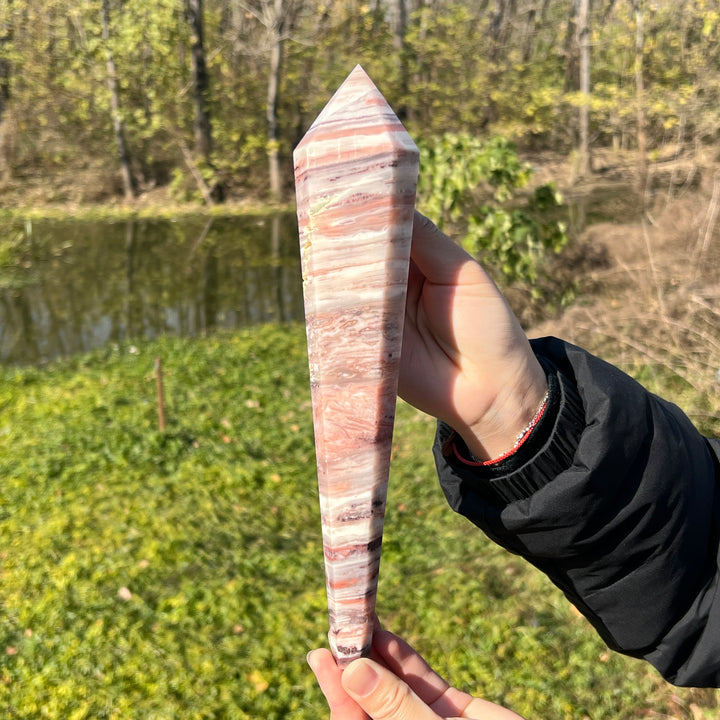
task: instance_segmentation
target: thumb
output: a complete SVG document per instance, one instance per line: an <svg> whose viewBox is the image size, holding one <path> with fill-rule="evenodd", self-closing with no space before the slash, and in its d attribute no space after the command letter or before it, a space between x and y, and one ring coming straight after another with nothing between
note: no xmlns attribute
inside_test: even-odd
<svg viewBox="0 0 720 720"><path fill-rule="evenodd" d="M342 684L345 690L366 713L374 720L441 720L438 716L401 680L391 672L372 660L360 659L351 663L344 671L342 677Z"/></svg>
<svg viewBox="0 0 720 720"><path fill-rule="evenodd" d="M416 211L414 218L411 257L416 268L428 281L436 285L456 286L461 285L471 285L488 288L482 295L489 297L502 297L496 286L482 266L459 245L440 230L427 218Z"/></svg>
<svg viewBox="0 0 720 720"><path fill-rule="evenodd" d="M440 284L451 284L455 282L461 266L473 260L462 248L444 233L429 219L416 211L414 217L411 254L413 260L422 274L432 282Z"/></svg>

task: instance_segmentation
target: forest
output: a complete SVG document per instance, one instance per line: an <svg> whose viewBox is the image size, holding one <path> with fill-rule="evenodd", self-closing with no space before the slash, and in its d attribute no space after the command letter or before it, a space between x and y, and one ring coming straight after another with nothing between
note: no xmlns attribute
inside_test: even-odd
<svg viewBox="0 0 720 720"><path fill-rule="evenodd" d="M430 142L448 132L477 137L504 136L525 153L554 152L570 160L575 176L593 172L593 151L606 148L635 154L641 174L646 163L710 149L717 140L720 99L720 2L716 0L419 0L65 0L0 0L0 198L33 197L31 188L40 188L42 201L61 202L71 197L87 202L127 201L162 187L173 200L202 202L287 200L292 194L292 149L337 86L357 63L361 63L417 140Z"/></svg>

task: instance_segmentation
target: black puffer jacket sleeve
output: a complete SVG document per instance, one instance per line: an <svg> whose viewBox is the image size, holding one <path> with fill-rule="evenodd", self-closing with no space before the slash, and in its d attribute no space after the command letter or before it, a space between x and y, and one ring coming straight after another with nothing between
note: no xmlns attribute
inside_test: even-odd
<svg viewBox="0 0 720 720"><path fill-rule="evenodd" d="M578 348L551 337L532 341L534 351L546 370L550 391L549 405L538 427L519 451L498 465L486 467L463 460L469 456L461 440L447 425L439 423L434 451L441 484L451 506L482 529L493 540L530 561L549 576L592 623L609 646L628 655L647 659L673 684L702 687L720 687L720 442L703 437L677 407L651 394L621 371Z"/></svg>

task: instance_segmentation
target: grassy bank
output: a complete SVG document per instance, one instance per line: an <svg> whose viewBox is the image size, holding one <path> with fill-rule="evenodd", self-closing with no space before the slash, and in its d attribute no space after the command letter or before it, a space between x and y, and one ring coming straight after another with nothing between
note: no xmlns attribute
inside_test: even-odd
<svg viewBox="0 0 720 720"><path fill-rule="evenodd" d="M279 212L292 212L295 208L294 203L271 203L254 200L246 202L234 201L210 206L197 202L182 203L169 198L166 193L158 191L131 203L117 202L95 203L41 203L26 204L20 199L14 202L5 201L0 208L0 221L23 220L54 220L121 221L132 219L173 219L199 215L211 217L263 216Z"/></svg>
<svg viewBox="0 0 720 720"><path fill-rule="evenodd" d="M41 369L4 369L0 386L0 473L3 479L0 531L0 716L10 718L184 718L316 719L328 714L303 658L309 649L325 643L326 613L307 372L303 328L261 328L199 340L170 339L111 348ZM533 720L715 717L717 694L672 689L643 664L610 653L559 593L535 571L498 548L447 508L437 485L429 449L434 423L402 403L399 408L381 577L379 613L387 626L413 641L448 678L469 691L510 705ZM168 428L158 432L152 367L156 355L165 363Z"/></svg>

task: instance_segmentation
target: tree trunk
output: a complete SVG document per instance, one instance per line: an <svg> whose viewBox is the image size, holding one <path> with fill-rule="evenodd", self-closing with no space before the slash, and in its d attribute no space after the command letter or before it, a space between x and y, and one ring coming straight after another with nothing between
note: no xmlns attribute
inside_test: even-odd
<svg viewBox="0 0 720 720"><path fill-rule="evenodd" d="M591 173L591 163L589 133L590 75L589 6L589 0L580 0L578 18L578 29L580 52L580 91L582 98L582 103L579 110L580 145L579 150L580 161L579 172L582 177L588 177Z"/></svg>
<svg viewBox="0 0 720 720"><path fill-rule="evenodd" d="M535 48L536 32L538 25L543 26L549 5L550 0L542 0L538 3L539 7L539 13L537 7L533 7L528 11L528 15L525 27L524 36L522 44L522 55L523 63L527 63L531 61Z"/></svg>
<svg viewBox="0 0 720 720"><path fill-rule="evenodd" d="M406 53L406 40L408 16L406 0L393 0L392 15L393 44L397 59L399 70L399 91L401 100L400 104L396 107L396 113L401 121L407 120L407 108L405 104L405 98L407 97L409 84L409 75L407 58Z"/></svg>
<svg viewBox="0 0 720 720"><path fill-rule="evenodd" d="M11 71L10 62L5 58L1 56L1 52L6 44L10 42L11 38L11 31L9 25L2 24L0 27L0 180L8 178L10 174L10 162L6 139L7 127L7 122L5 118L6 107L10 97L10 83Z"/></svg>
<svg viewBox="0 0 720 720"><path fill-rule="evenodd" d="M537 12L535 8L529 8L528 13L522 46L522 57L523 63L528 63L532 55L537 21L536 18Z"/></svg>
<svg viewBox="0 0 720 720"><path fill-rule="evenodd" d="M638 173L637 184L639 189L644 189L647 176L646 141L645 128L644 95L643 59L644 43L643 16L640 0L633 0L636 25L635 68L636 90L637 147L638 151Z"/></svg>
<svg viewBox="0 0 720 720"><path fill-rule="evenodd" d="M274 0L273 15L269 28L271 41L270 56L270 64L267 95L266 111L268 142L267 146L269 169L270 194L272 199L281 200L282 188L279 153L278 105L282 55L284 38L284 15L283 0Z"/></svg>
<svg viewBox="0 0 720 720"><path fill-rule="evenodd" d="M407 0L393 0L392 5L392 20L393 42L394 48L397 52L401 52L404 48L405 44L405 37L407 30Z"/></svg>
<svg viewBox="0 0 720 720"><path fill-rule="evenodd" d="M195 112L194 117L194 127L195 153L209 165L212 149L212 135L210 113L208 106L209 92L209 76L207 69L204 46L204 15L203 0L186 0L186 13L191 32L191 51L193 90Z"/></svg>
<svg viewBox="0 0 720 720"><path fill-rule="evenodd" d="M101 7L102 34L106 47L107 83L110 96L111 113L116 144L125 199L131 201L134 197L134 191L130 166L130 160L124 136L124 129L120 109L116 71L112 50L109 43L110 33L109 29L110 17L110 11L109 0L103 0Z"/></svg>
<svg viewBox="0 0 720 720"><path fill-rule="evenodd" d="M206 61L204 43L204 0L185 0L186 17L191 29L191 57L194 106L194 151L196 158L212 171L213 178L207 183L201 175L202 183L207 189L206 202L211 203L212 201L223 202L225 198L225 186L216 175L212 159L212 125L209 105L210 89L210 80ZM198 163L192 160L194 167L194 175L199 172Z"/></svg>
<svg viewBox="0 0 720 720"><path fill-rule="evenodd" d="M245 48L244 44L242 40L245 36L247 32L245 28L247 22L246 15L247 11L243 5L239 0L231 0L229 21L231 29L231 34L232 48L231 52L232 64L232 72L237 73L241 65L242 58Z"/></svg>
<svg viewBox="0 0 720 720"><path fill-rule="evenodd" d="M573 91L577 89L578 67L578 55L577 51L578 47L576 40L578 36L577 22L579 13L579 0L571 0L570 5L570 10L564 44L564 54L566 61L565 76L563 88L564 92Z"/></svg>
<svg viewBox="0 0 720 720"><path fill-rule="evenodd" d="M511 31L510 23L515 14L516 9L515 0L496 0L495 9L492 16L491 25L492 46L490 57L493 62L498 62L507 51L507 45Z"/></svg>

